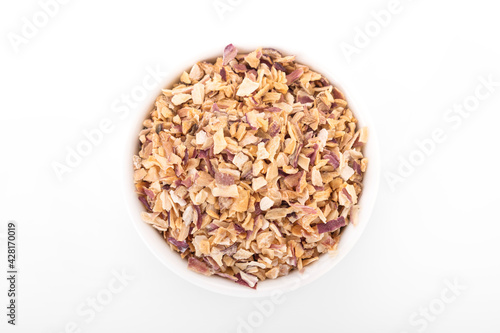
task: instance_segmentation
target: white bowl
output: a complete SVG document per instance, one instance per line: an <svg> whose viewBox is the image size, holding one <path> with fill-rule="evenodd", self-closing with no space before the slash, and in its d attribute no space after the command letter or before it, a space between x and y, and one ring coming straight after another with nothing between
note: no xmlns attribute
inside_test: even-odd
<svg viewBox="0 0 500 333"><path fill-rule="evenodd" d="M369 130L369 139L364 149L364 154L369 160L367 171L364 178L364 187L360 200L359 223L355 226L350 224L343 230L337 250L333 253L321 255L318 261L305 268L303 273L292 271L288 276L280 277L274 280L267 280L259 282L256 290L235 283L224 278L213 276L207 277L187 269L187 262L171 249L159 232L149 225L142 221L140 215L144 208L136 196L133 180L132 156L138 152L138 134L142 128L142 122L148 115L154 104L156 98L161 92L160 88L156 91L151 93L141 109L132 116L133 123L127 130L128 140L125 145L123 166L126 170L123 181L126 204L133 223L138 233L155 256L167 267L182 278L200 287L222 294L241 297L268 297L276 293L282 293L290 291L314 281L332 269L353 247L360 237L369 220L375 201L379 183L380 163L378 142L374 126L370 119L370 108L358 108L359 104L347 87L337 80L339 78L330 73L331 65L327 59L305 54L307 52L288 52L285 48L278 49L286 55L295 54L297 62L310 66L314 70L324 75L329 81L343 92L352 111L358 119L360 126L367 126ZM199 57L195 55L183 58L175 67L179 69L171 71L164 81L162 88L177 82L183 70L187 70L197 61L215 58L222 55L223 45L218 49L205 52L201 51ZM255 49L250 47L243 51L236 45L243 52ZM173 68L174 64L168 62L167 66Z"/></svg>

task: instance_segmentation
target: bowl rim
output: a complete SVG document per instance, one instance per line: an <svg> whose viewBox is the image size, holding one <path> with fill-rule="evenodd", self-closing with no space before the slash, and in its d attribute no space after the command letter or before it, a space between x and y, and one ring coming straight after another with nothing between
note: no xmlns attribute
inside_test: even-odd
<svg viewBox="0 0 500 333"><path fill-rule="evenodd" d="M324 64L319 60L314 62L314 56L309 57L303 54L290 53L284 48L275 48L284 54L295 54L297 62L305 65L323 75L336 87L343 93L349 106L361 126L367 126L369 130L369 139L364 149L364 155L369 158L369 164L363 181L364 187L359 203L360 207L359 220L356 226L349 224L343 231L337 250L332 253L321 255L318 261L305 268L303 272L293 270L289 275L273 280L261 281L256 289L247 288L222 278L209 277L193 272L187 268L187 261L183 259L165 243L162 236L154 228L142 221L140 214L143 209L134 190L132 157L137 151L139 145L137 137L142 127L143 120L147 117L163 87L169 87L177 81L182 71L169 71L158 90L151 91L137 109L126 131L126 135L133 134L126 138L126 143L123 148L123 159L126 170L123 174L122 191L130 219L135 229L153 255L169 269L181 278L188 281L197 286L223 295L249 298L260 297L268 297L275 294L288 292L309 284L324 275L340 262L352 249L359 240L369 220L375 204L380 182L380 155L378 138L374 124L369 113L366 112L362 102L353 97L352 90L339 75L332 75L328 63ZM211 60L221 56L220 48L217 52L206 52L215 56L192 60L193 56L187 57L182 61L184 65L177 68L190 68L196 61ZM152 241L151 236L154 232L160 238L164 245L158 246L158 240ZM349 242L343 241L347 233L352 235ZM238 49L240 53L252 48L247 48ZM184 265L179 265L179 259ZM369 186L366 186L368 177Z"/></svg>

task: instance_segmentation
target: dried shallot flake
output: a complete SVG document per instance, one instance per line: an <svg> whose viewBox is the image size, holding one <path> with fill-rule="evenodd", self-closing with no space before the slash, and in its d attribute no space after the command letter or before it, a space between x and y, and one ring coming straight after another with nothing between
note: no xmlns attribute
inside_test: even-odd
<svg viewBox="0 0 500 333"><path fill-rule="evenodd" d="M189 71L182 72L178 81L158 97L139 135L139 147L133 159L134 181L138 197L144 208L142 219L162 234L167 244L186 260L189 270L208 276L216 275L250 288L256 288L259 280L276 279L296 269L300 270L320 259L322 254L336 249L344 227L351 223L356 224L360 209L359 202L368 161L362 153L368 138L368 130L360 126L343 93L322 75L295 61L295 56L287 56L272 48L259 48L243 55L230 43L223 51L223 55L212 62L204 61L194 64Z"/></svg>

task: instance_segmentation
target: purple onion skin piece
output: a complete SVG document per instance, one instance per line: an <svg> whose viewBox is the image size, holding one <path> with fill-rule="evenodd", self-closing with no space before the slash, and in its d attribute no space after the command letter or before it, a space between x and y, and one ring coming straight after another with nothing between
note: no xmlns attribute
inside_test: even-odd
<svg viewBox="0 0 500 333"><path fill-rule="evenodd" d="M338 218L327 222L328 223L319 224L317 225L318 231L319 235L320 234L327 232L332 232L346 225L346 222L343 216L342 216Z"/></svg>
<svg viewBox="0 0 500 333"><path fill-rule="evenodd" d="M234 45L232 44L230 44L226 46L223 53L223 65L227 65L229 62L235 58L238 52L238 51Z"/></svg>

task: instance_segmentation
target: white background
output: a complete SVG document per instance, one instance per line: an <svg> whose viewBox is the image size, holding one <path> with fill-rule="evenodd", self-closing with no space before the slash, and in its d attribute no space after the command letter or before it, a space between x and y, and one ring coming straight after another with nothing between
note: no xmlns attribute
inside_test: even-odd
<svg viewBox="0 0 500 333"><path fill-rule="evenodd" d="M0 325L1 332L62 332L74 322L82 332L238 332L238 325L252 316L260 320L248 332L440 332L499 332L500 288L498 193L499 87L459 124L444 120L447 110L472 98L481 76L500 83L498 9L491 0L457 1L401 0L398 13L350 58L341 51L342 42L353 45L357 31L375 22L371 12L386 9L390 1L220 1L230 8L220 16L211 1L83 1L73 0L61 6L48 23L16 50L8 39L9 33L21 35L24 16L29 20L42 9L36 0L2 2L0 6L0 72L1 232L5 236L7 220L17 220L19 236L18 326L6 325L5 237L1 242ZM176 61L205 49L222 48L227 44L256 46L289 45L289 49L329 58L369 110L379 134L382 158L381 187L371 221L356 247L338 266L316 282L284 296L285 303L273 305L272 314L263 316L254 300L222 296L199 288L180 279L153 257L132 226L121 191L122 147L134 133L128 133L130 119L120 119L112 111L112 103L141 83L148 66L176 70ZM103 118L110 118L114 127L82 162L59 181L51 165L65 160L68 147L74 148L85 139L83 132L95 129ZM415 140L426 140L440 127L447 137L392 190L385 178L390 173L397 174L401 161L419 153ZM76 310L108 287L114 272L124 270L135 278L91 319ZM446 281L455 281L467 288L446 305L440 299L443 292L450 296ZM417 311L432 306L437 314L424 321Z"/></svg>

